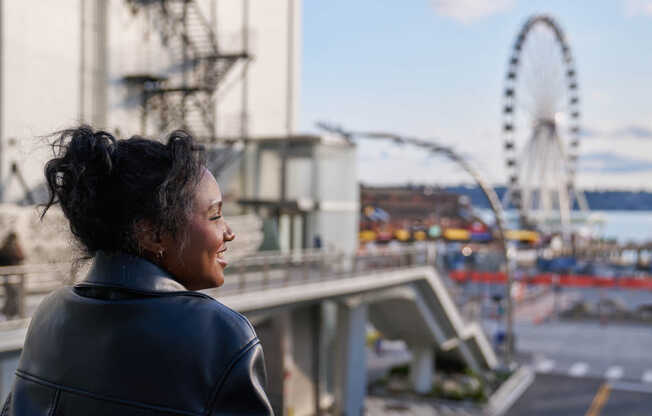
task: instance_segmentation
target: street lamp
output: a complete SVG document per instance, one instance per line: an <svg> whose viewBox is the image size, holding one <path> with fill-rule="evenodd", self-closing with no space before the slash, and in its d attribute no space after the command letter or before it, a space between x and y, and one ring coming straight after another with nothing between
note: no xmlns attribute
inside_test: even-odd
<svg viewBox="0 0 652 416"><path fill-rule="evenodd" d="M511 293L513 278L511 264L511 255L505 235L505 226L504 213L499 199L493 187L487 184L479 172L465 159L451 148L432 141L411 137L406 137L395 133L366 131L355 131L347 130L338 125L318 121L317 127L328 132L339 135L351 143L355 137L362 138L388 140L398 144L407 144L426 149L435 154L442 154L452 161L456 163L465 171L470 174L474 181L482 190L489 202L492 211L495 217L499 240L505 259L506 286L505 290L506 302L506 347L505 364L511 365L513 354L513 313Z"/></svg>

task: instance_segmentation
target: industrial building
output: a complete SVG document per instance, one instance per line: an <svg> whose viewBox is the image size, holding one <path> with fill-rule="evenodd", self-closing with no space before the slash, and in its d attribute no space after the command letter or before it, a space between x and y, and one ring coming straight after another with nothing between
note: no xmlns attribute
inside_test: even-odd
<svg viewBox="0 0 652 416"><path fill-rule="evenodd" d="M315 241L345 249L354 249L357 224L358 198L355 170L355 147L342 139L298 135L296 130L300 91L301 47L301 1L199 0L177 1L136 0L65 0L54 2L26 1L1 3L0 26L4 35L0 41L0 201L31 204L44 199L42 166L50 155L46 135L83 122L125 138L137 134L158 138L177 128L187 129L208 148L209 164L221 183L231 214L254 212L269 218L280 250L312 247ZM340 231L335 224L346 224Z"/></svg>

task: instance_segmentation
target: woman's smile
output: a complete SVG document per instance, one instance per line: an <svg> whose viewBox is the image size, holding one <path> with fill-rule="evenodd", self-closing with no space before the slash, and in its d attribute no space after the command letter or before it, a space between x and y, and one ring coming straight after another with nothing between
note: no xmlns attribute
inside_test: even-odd
<svg viewBox="0 0 652 416"><path fill-rule="evenodd" d="M222 286L224 282L224 269L229 265L225 258L226 244L236 237L224 219L222 213L222 194L219 186L214 177L208 170L205 169L196 190L193 212L190 216L185 232L186 240L182 242L175 239L167 239L166 252L171 254L165 256L164 268L172 273L183 285L192 290L198 290Z"/></svg>
<svg viewBox="0 0 652 416"><path fill-rule="evenodd" d="M217 262L221 265L223 269L227 267L228 266L228 262L225 260L224 259L224 255L227 249L226 247L222 250L218 251L217 256Z"/></svg>

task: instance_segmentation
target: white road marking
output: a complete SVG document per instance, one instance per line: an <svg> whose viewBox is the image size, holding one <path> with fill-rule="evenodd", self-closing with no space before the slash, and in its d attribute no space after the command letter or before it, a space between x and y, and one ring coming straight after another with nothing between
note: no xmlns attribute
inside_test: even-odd
<svg viewBox="0 0 652 416"><path fill-rule="evenodd" d="M610 366L605 373L605 377L609 379L620 379L623 375L623 368L620 366Z"/></svg>
<svg viewBox="0 0 652 416"><path fill-rule="evenodd" d="M540 361L539 361L536 366L536 371L542 373L547 373L551 371L554 367L555 365L555 361L553 360L548 359L544 359Z"/></svg>
<svg viewBox="0 0 652 416"><path fill-rule="evenodd" d="M652 394L652 389L648 383L639 383L616 381L608 383L611 385L612 390L616 390L636 392Z"/></svg>
<svg viewBox="0 0 652 416"><path fill-rule="evenodd" d="M642 377L642 381L645 383L652 383L652 370L646 370L643 375Z"/></svg>
<svg viewBox="0 0 652 416"><path fill-rule="evenodd" d="M588 371L589 367L587 363L583 362L578 362L573 364L570 368L568 372L569 375L573 377L581 377L585 375Z"/></svg>

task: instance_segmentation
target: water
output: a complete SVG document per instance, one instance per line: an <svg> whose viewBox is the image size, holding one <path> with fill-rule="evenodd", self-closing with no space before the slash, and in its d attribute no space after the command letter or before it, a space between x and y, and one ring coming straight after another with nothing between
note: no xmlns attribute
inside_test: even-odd
<svg viewBox="0 0 652 416"><path fill-rule="evenodd" d="M636 242L637 243L652 241L652 211L637 211L611 210L609 211L591 211L591 217L599 219L594 228L594 232L597 236L609 238L614 238L620 243ZM487 209L475 210L483 220L491 224L494 222L493 213ZM508 211L506 214L508 224L511 228L516 226L516 221L517 216L515 211Z"/></svg>
<svg viewBox="0 0 652 416"><path fill-rule="evenodd" d="M631 242L630 241L639 243L643 242L652 241L652 211L595 211L605 219L601 234L605 237L611 238L615 238L621 243Z"/></svg>

